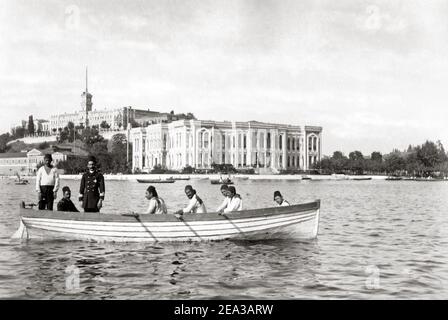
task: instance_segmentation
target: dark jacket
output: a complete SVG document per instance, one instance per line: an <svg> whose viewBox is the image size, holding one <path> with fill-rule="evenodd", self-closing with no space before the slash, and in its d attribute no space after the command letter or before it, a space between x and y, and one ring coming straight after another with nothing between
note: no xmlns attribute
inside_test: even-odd
<svg viewBox="0 0 448 320"><path fill-rule="evenodd" d="M75 212L79 212L79 211L75 206L71 200L69 199L62 198L58 203L57 208L58 211Z"/></svg>
<svg viewBox="0 0 448 320"><path fill-rule="evenodd" d="M99 211L97 205L99 199L104 200L105 190L104 176L100 172L96 171L92 173L88 172L83 174L80 184L79 196L79 200L83 202L82 207L86 210L92 210L96 212Z"/></svg>

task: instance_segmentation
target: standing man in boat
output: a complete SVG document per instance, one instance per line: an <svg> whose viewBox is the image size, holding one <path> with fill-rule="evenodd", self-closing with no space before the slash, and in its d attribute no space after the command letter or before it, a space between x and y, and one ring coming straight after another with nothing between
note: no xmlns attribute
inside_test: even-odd
<svg viewBox="0 0 448 320"><path fill-rule="evenodd" d="M275 191L274 194L274 201L277 206L290 206L289 202L286 201L281 194L280 191Z"/></svg>
<svg viewBox="0 0 448 320"><path fill-rule="evenodd" d="M196 190L190 185L185 186L185 193L190 200L189 203L186 208L182 209L179 210L174 213L177 215L181 215L185 213L205 213L207 212L204 204L201 198L196 194Z"/></svg>
<svg viewBox="0 0 448 320"><path fill-rule="evenodd" d="M224 213L228 213L234 211L239 211L243 210L243 206L241 197L240 195L236 193L236 188L232 186L228 186L228 191L229 199L227 207L223 210Z"/></svg>
<svg viewBox="0 0 448 320"><path fill-rule="evenodd" d="M63 197L59 202L57 206L57 210L59 211L70 212L79 212L79 210L78 210L70 199L71 195L71 191L69 187L68 186L64 186L62 189Z"/></svg>
<svg viewBox="0 0 448 320"><path fill-rule="evenodd" d="M53 204L54 200L57 196L57 194L59 187L59 175L56 167L52 166L52 158L51 154L45 154L44 159L44 165L37 171L36 180L36 190L38 194L38 206L39 210L53 210Z"/></svg>
<svg viewBox="0 0 448 320"><path fill-rule="evenodd" d="M105 186L104 177L97 169L97 164L95 156L90 156L87 165L88 171L84 173L81 179L80 185L79 196L79 201L82 201L82 207L84 208L84 212L99 212L102 207L102 205L105 195Z"/></svg>

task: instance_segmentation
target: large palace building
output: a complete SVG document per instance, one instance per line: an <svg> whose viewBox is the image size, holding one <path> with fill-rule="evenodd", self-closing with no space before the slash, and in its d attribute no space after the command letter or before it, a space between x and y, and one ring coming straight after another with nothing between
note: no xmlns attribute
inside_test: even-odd
<svg viewBox="0 0 448 320"><path fill-rule="evenodd" d="M92 108L93 104L92 100L93 96L92 94L88 92L88 86L87 69L86 72L86 89L81 95L81 110L76 112L71 113L57 114L50 116L49 126L50 134L57 134L59 130L60 130L67 126L68 122L72 122L76 126L90 127L95 126L100 127L103 122L107 123L110 130L121 130L126 129L127 124L135 121L141 125L145 123L158 123L163 121L167 121L171 118L169 113L161 113L154 111L131 108L132 107L124 107L111 109L95 110Z"/></svg>
<svg viewBox="0 0 448 320"><path fill-rule="evenodd" d="M236 168L258 168L267 173L275 173L282 169L296 169L307 170L315 163L321 159L322 141L322 128L315 126L301 126L256 122L258 121L242 122L187 120L180 120L169 123L160 123L132 129L130 139L133 145L133 152L132 165L133 171L149 172L154 166L159 165L165 168L177 170L190 166L199 169L211 168L212 163L221 164L231 164Z"/></svg>
<svg viewBox="0 0 448 320"><path fill-rule="evenodd" d="M130 107L121 107L110 109L93 109L93 96L88 90L87 68L86 71L86 86L85 90L81 95L81 106L80 110L69 113L51 114L49 121L45 120L34 120L34 127L36 131L32 136L37 136L58 135L61 130L68 126L69 122L73 123L75 127L80 128L89 126L91 127L95 126L101 129L102 123L107 125L105 130L118 131L127 129L127 124L136 125L144 125L156 123L167 122L179 119L194 119L194 115L190 114L176 114L172 111L169 113L152 111L148 109L141 109ZM28 128L28 121L22 121L21 124L13 126L11 130L13 134L19 128Z"/></svg>

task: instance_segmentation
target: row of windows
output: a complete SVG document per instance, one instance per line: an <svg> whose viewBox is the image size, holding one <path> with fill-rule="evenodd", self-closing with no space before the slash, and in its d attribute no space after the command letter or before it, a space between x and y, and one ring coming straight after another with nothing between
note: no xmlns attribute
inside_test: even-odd
<svg viewBox="0 0 448 320"><path fill-rule="evenodd" d="M238 134L237 137L223 134L220 137L221 150L224 150L231 147L236 148L236 143L238 140L238 145L244 149L247 148L247 134ZM176 133L170 136L169 145L166 145L166 135L164 135L164 146L171 148L178 148L182 147L183 133ZM208 132L201 131L199 134L197 147L200 148L208 149L212 141L212 138ZM271 148L271 134L268 132L265 139L264 133L259 133L258 148L263 149L265 148L265 142L267 150ZM300 151L300 138L296 137L291 137L287 139L287 151ZM309 151L318 151L318 138L315 136L310 136L308 142L308 147ZM146 139L143 139L143 145L142 143L143 152L147 148L151 149L160 147L160 143L158 139L151 139L148 146L146 146ZM186 139L186 149L193 145L193 136L189 133ZM279 135L277 143L279 151L283 149L283 135ZM254 133L252 140L252 146L257 146L258 133ZM139 151L139 142L137 138L135 145L135 151ZM275 143L272 147L275 147Z"/></svg>
<svg viewBox="0 0 448 320"><path fill-rule="evenodd" d="M196 164L193 163L193 154L187 152L185 164L183 161L183 155L179 153L168 155L167 160L167 165L170 167L183 167L188 165L200 167L209 167L213 161L208 152L198 152ZM237 167L246 167L248 163L247 153L243 153L242 156L237 159L235 154L223 153L221 156L221 163L232 163ZM251 166L256 166L265 167L263 166L271 167L272 165L273 159L271 159L270 154L263 154L253 153ZM142 168L147 166L152 167L159 163L158 157L148 156L142 158ZM286 166L300 168L300 156L288 156ZM309 165L313 164L317 162L317 156L309 156ZM283 157L281 154L278 159L278 163L279 167L283 167ZM138 163L138 157L136 157L135 163Z"/></svg>
<svg viewBox="0 0 448 320"><path fill-rule="evenodd" d="M27 163L31 164L35 164L43 162L42 157L41 159L31 158L27 161L27 159L0 159L0 165L4 165L13 164L15 165L20 164L27 164ZM54 159L54 162L55 164L62 160L59 159Z"/></svg>
<svg viewBox="0 0 448 320"><path fill-rule="evenodd" d="M27 162L27 160L25 159L1 159L0 162L0 164L26 164Z"/></svg>

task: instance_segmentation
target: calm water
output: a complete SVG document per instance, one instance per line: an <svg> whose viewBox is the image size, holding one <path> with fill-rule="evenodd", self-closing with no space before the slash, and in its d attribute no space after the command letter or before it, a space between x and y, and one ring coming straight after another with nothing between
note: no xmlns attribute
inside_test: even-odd
<svg viewBox="0 0 448 320"><path fill-rule="evenodd" d="M280 189L288 201L297 203L311 201L318 198L322 200L321 221L318 239L310 242L289 241L239 242L228 241L208 243L132 244L94 243L90 242L32 241L22 243L8 239L18 227L18 204L20 200L36 201L32 185L17 186L5 180L0 181L0 298L47 299L210 299L295 299L299 298L364 299L448 299L448 182L376 181L243 181L236 184L237 190L242 196L245 208L257 208L271 205L273 192ZM118 209L139 211L146 209L145 185L134 182L106 181L106 198L104 212L113 212ZM187 201L183 191L186 181L179 181L173 184L159 184L156 188L172 210L182 207ZM210 185L209 181L191 180L191 184L195 187L209 209L217 207L222 199L219 193L219 186ZM71 270L79 270L79 289L70 285ZM77 194L78 181L67 180L62 183L71 187L73 194Z"/></svg>

